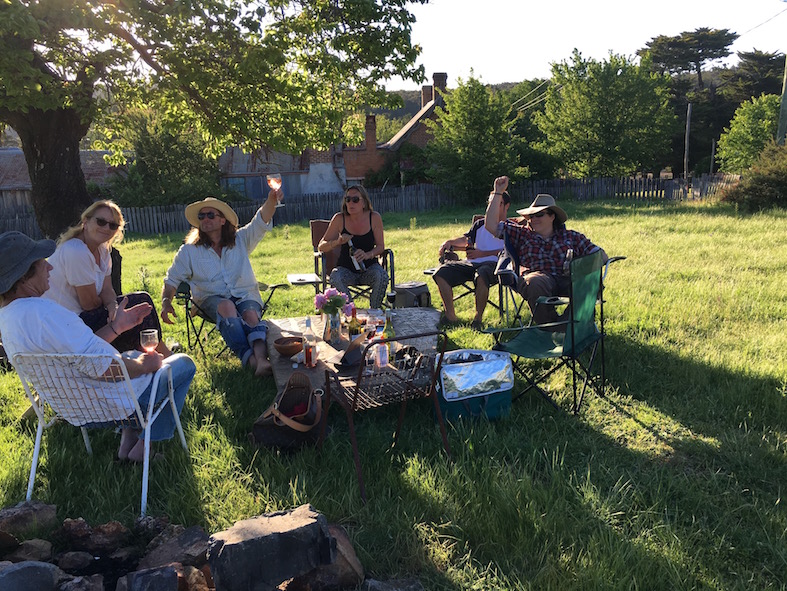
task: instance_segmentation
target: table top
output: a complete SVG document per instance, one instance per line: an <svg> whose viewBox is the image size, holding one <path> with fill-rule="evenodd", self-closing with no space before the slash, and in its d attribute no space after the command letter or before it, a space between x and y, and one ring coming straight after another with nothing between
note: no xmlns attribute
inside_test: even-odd
<svg viewBox="0 0 787 591"><path fill-rule="evenodd" d="M305 317L274 319L266 319L268 326L267 341L277 392L282 392L294 370L303 371L309 378L313 388L324 388L326 370L333 372L335 363L339 363L344 352L349 344L346 337L335 347L323 340L322 336L325 326L325 317L319 315L311 316L312 328L317 338L320 351L318 362L314 368L308 368L302 363L296 364L289 358L283 358L275 348L272 343L281 336L301 336L305 328ZM422 333L436 329L441 313L434 308L400 308L392 311L392 317L395 333L399 336ZM437 342L437 336L425 338L414 344L418 349L425 351L435 349Z"/></svg>

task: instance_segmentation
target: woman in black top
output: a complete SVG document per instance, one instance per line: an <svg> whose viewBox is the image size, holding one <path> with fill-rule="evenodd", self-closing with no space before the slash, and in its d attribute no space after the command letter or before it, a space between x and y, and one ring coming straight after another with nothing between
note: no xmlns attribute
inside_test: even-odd
<svg viewBox="0 0 787 591"><path fill-rule="evenodd" d="M387 273L376 258L385 251L383 223L381 216L373 210L368 194L362 186L352 186L345 191L342 204L342 211L334 215L318 247L319 252L327 252L341 246L337 267L330 271L330 282L333 287L350 296L347 285L370 285L372 289L370 300L370 308L380 308L385 294L389 278ZM352 241L353 253L349 252Z"/></svg>

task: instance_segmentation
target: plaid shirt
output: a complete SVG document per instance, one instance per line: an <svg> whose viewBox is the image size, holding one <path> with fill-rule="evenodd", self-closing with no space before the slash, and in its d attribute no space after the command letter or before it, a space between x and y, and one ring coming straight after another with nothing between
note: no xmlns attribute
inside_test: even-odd
<svg viewBox="0 0 787 591"><path fill-rule="evenodd" d="M505 231L507 243L517 252L521 274L538 271L554 276L559 276L563 274L563 265L568 249L573 249L574 258L594 253L599 248L581 233L563 228L556 230L550 238L546 239L524 225L508 220L499 224L497 234L502 235Z"/></svg>

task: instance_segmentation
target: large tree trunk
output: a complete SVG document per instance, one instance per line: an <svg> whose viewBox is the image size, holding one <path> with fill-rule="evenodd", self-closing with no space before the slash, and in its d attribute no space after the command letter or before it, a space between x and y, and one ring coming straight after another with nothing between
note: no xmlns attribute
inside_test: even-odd
<svg viewBox="0 0 787 591"><path fill-rule="evenodd" d="M33 109L26 113L13 113L8 121L20 137L32 186L32 203L39 226L44 235L54 239L68 227L78 221L81 213L91 203L81 165L79 143L88 131L89 122L83 121L76 110L67 108L45 111Z"/></svg>

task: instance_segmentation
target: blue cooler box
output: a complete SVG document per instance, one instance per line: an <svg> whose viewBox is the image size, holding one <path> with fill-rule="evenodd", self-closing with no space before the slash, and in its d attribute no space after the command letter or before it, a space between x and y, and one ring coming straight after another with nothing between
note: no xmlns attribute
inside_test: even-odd
<svg viewBox="0 0 787 591"><path fill-rule="evenodd" d="M443 359L438 387L438 399L444 420L453 421L462 418L476 418L483 417L493 420L508 416L510 412L512 400L511 392L514 386L514 375L512 362L508 353L496 351L463 349L455 351L446 352Z"/></svg>

